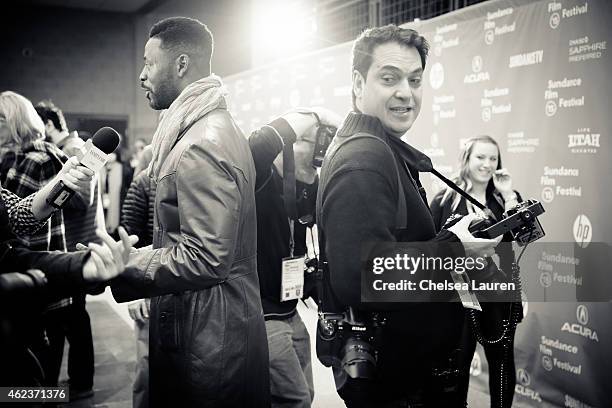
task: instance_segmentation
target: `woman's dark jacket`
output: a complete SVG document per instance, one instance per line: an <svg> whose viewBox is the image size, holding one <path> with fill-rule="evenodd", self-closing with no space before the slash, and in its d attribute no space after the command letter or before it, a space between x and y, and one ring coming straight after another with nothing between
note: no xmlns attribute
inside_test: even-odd
<svg viewBox="0 0 612 408"><path fill-rule="evenodd" d="M36 252L19 246L9 225L7 211L4 200L0 197L0 362L0 386L15 385L23 386L40 384L42 373L28 347L40 328L39 321L44 307L47 303L61 298L83 289L84 283L82 275L82 268L88 254L87 252L70 253L54 252Z"/></svg>

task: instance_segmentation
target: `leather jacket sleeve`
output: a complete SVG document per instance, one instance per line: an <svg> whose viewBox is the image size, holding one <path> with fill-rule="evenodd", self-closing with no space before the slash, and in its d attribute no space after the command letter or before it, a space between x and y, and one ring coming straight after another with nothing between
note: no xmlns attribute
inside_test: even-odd
<svg viewBox="0 0 612 408"><path fill-rule="evenodd" d="M227 278L234 260L234 249L237 239L241 199L241 195L235 177L245 177L242 172L223 159L224 155L220 148L211 143L193 144L183 152L176 174L177 208L180 221L180 239L177 244L166 247L140 251L132 255L124 273L113 282L112 286L114 298L118 301L124 301L192 290L205 289L220 283Z"/></svg>

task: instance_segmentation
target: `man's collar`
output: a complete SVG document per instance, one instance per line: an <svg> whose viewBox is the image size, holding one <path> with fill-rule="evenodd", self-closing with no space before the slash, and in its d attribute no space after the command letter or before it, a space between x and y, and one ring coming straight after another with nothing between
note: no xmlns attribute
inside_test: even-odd
<svg viewBox="0 0 612 408"><path fill-rule="evenodd" d="M427 156L412 146L406 143L399 138L387 133L378 118L368 115L356 112L350 112L337 132L337 136L342 137L348 137L357 133L363 132L373 135L382 139L412 168L420 172L427 172L431 171L432 167L431 159Z"/></svg>

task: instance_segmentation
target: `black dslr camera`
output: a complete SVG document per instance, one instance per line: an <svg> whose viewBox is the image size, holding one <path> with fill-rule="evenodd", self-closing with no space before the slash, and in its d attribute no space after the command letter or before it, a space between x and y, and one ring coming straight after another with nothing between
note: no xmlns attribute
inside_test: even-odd
<svg viewBox="0 0 612 408"><path fill-rule="evenodd" d="M331 126L324 125L319 123L319 125L317 130L315 143L312 162L313 167L321 167L326 152L335 134L337 129L335 127Z"/></svg>
<svg viewBox="0 0 612 408"><path fill-rule="evenodd" d="M513 237L519 246L524 246L544 236L545 233L537 217L545 211L541 203L536 200L531 199L520 203L515 207L507 211L507 215L497 223L493 223L489 218L482 219L470 225L469 230L475 237L492 239L510 231Z"/></svg>
<svg viewBox="0 0 612 408"><path fill-rule="evenodd" d="M324 366L341 368L352 378L375 378L379 346L382 336L382 328L386 322L375 313L367 313L367 317L358 315L352 308L348 308L346 314L320 316L317 329L318 340L316 344L318 358Z"/></svg>

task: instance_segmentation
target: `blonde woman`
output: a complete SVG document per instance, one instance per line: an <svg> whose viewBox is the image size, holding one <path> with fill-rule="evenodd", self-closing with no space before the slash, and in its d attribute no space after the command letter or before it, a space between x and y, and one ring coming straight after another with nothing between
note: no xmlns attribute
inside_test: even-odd
<svg viewBox="0 0 612 408"><path fill-rule="evenodd" d="M492 137L485 135L468 138L461 151L459 175L453 181L492 211L496 219L500 220L504 212L516 206L521 200L520 195L512 189L512 179L508 170L502 167L499 145ZM513 344L514 330L502 342L492 345L483 345L489 365L489 385L491 397L491 406L504 408L511 407L514 392L515 378ZM430 205L436 228L440 230L450 216L456 214L465 215L479 210L449 187L437 193ZM482 318L484 330L487 336L496 337L501 330L501 321L509 317L511 304L507 302L482 304L486 311ZM477 343L466 320L464 326L461 361L462 369L461 387L466 399L469 385L469 368ZM496 248L496 252L499 256L501 270L509 281L514 255L511 244L512 236L508 233ZM522 307L518 304L514 307Z"/></svg>
<svg viewBox="0 0 612 408"><path fill-rule="evenodd" d="M0 143L1 147L0 170L0 182L3 187L20 197L25 198L40 190L58 175L68 158L56 145L44 141L45 126L31 102L23 96L11 91L0 92ZM42 337L40 342L34 345L34 352L40 360L45 373L46 386L57 386L63 353L65 336L69 334L69 340L73 338L66 327L66 323L73 321L74 306L71 298L65 298L47 305L44 321L44 329L49 342L48 346ZM66 242L63 209L52 214L47 225L31 235L20 238L21 243L30 250L41 251L57 251L66 252ZM76 203L80 196L76 195L67 206L82 208L83 203ZM91 375L93 379L93 350L91 350ZM69 373L75 369L69 366Z"/></svg>

